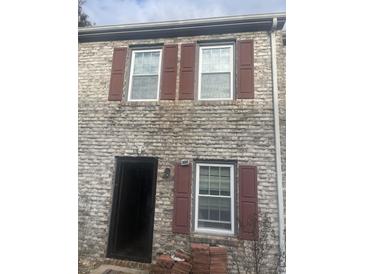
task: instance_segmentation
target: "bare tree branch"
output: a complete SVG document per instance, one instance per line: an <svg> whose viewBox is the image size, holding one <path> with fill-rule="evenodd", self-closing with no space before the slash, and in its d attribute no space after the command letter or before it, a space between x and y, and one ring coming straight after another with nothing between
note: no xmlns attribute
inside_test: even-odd
<svg viewBox="0 0 365 274"><path fill-rule="evenodd" d="M86 2L86 0L78 0L78 27L83 27L92 26L93 24L89 21L88 16L83 10L82 7Z"/></svg>
<svg viewBox="0 0 365 274"><path fill-rule="evenodd" d="M270 253L273 249L277 248L274 243L276 242L277 237L273 228L271 220L267 214L259 214L261 215L251 217L249 224L253 226L253 227L258 226L258 228L254 231L258 231L257 240L253 241L243 241L243 255L242 253L243 268L246 274L251 273L259 274L266 273L285 273L285 254L277 254L273 259ZM239 270L239 266L237 266L238 272Z"/></svg>

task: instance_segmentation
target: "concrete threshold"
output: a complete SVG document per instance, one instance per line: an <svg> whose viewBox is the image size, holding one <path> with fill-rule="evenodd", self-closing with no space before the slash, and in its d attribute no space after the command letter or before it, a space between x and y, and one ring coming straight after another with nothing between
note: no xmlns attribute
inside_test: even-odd
<svg viewBox="0 0 365 274"><path fill-rule="evenodd" d="M101 265L101 266L89 273L92 274L149 274L149 271L147 270L139 270L126 267L117 266L113 265Z"/></svg>

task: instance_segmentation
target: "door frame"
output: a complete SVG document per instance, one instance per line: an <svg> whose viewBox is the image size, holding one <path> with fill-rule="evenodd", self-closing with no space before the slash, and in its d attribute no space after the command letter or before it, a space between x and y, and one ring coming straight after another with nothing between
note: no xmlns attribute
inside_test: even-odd
<svg viewBox="0 0 365 274"><path fill-rule="evenodd" d="M112 188L112 206L110 212L109 219L107 248L106 257L109 258L120 259L134 261L147 263L151 263L152 259L153 240L154 224L155 208L156 194L157 174L158 164L158 157L135 156L116 156L115 159L114 178ZM148 236L148 247L150 250L148 258L143 258L130 256L123 254L117 254L115 246L116 230L118 226L118 214L120 191L121 191L123 182L122 181L124 169L122 167L124 163L144 163L151 163L155 166L153 168L152 185L152 204L151 217L152 222L149 235Z"/></svg>

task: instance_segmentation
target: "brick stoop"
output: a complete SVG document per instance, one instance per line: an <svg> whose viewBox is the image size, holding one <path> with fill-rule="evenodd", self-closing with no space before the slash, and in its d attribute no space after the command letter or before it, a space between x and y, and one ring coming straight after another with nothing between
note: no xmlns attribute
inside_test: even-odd
<svg viewBox="0 0 365 274"><path fill-rule="evenodd" d="M227 251L225 248L221 247L217 247L211 246L210 248L209 246L210 258L210 274L224 274L228 273L227 266Z"/></svg>
<svg viewBox="0 0 365 274"><path fill-rule="evenodd" d="M183 250L177 250L174 255L159 255L156 260L156 263L151 265L151 274L228 274L228 270L227 266L228 260L227 251L225 247L217 246L210 246L209 244L193 243L191 245L191 253ZM102 273L105 274L115 274L113 273Z"/></svg>
<svg viewBox="0 0 365 274"><path fill-rule="evenodd" d="M193 256L192 263L192 273L195 274L209 274L210 272L210 260L209 245L207 244L202 244L192 243L191 246L192 258Z"/></svg>
<svg viewBox="0 0 365 274"><path fill-rule="evenodd" d="M177 250L172 258L170 255L159 255L156 260L156 263L151 265L151 274L190 274L191 272L192 267L191 263L192 259L190 253L183 250Z"/></svg>

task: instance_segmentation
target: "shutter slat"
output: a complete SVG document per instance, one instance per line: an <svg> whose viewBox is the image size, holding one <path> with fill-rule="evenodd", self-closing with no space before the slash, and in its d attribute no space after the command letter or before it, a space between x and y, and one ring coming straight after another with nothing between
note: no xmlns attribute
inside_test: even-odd
<svg viewBox="0 0 365 274"><path fill-rule="evenodd" d="M160 99L163 100L175 100L176 88L177 65L177 57L178 49L177 45L165 45L163 51L163 64L162 75L161 94Z"/></svg>
<svg viewBox="0 0 365 274"><path fill-rule="evenodd" d="M248 40L246 41L238 41L237 46L237 99L254 99L254 55L253 40Z"/></svg>
<svg viewBox="0 0 365 274"><path fill-rule="evenodd" d="M188 166L182 166L178 164L175 167L175 174L174 197L174 203L173 220L172 231L175 233L190 234L190 219L191 197L191 185L192 167L190 163Z"/></svg>
<svg viewBox="0 0 365 274"><path fill-rule="evenodd" d="M122 95L124 79L125 66L126 60L127 48L114 48L113 59L112 64L111 75L108 100L111 101L121 101L122 99Z"/></svg>
<svg viewBox="0 0 365 274"><path fill-rule="evenodd" d="M239 238L246 240L257 240L258 236L258 219L257 221L258 213L258 208L257 185L257 170L256 166L239 166Z"/></svg>
<svg viewBox="0 0 365 274"><path fill-rule="evenodd" d="M195 64L195 50L196 46L193 42L189 44L182 44L181 49L180 73L179 100L194 100L194 86Z"/></svg>

